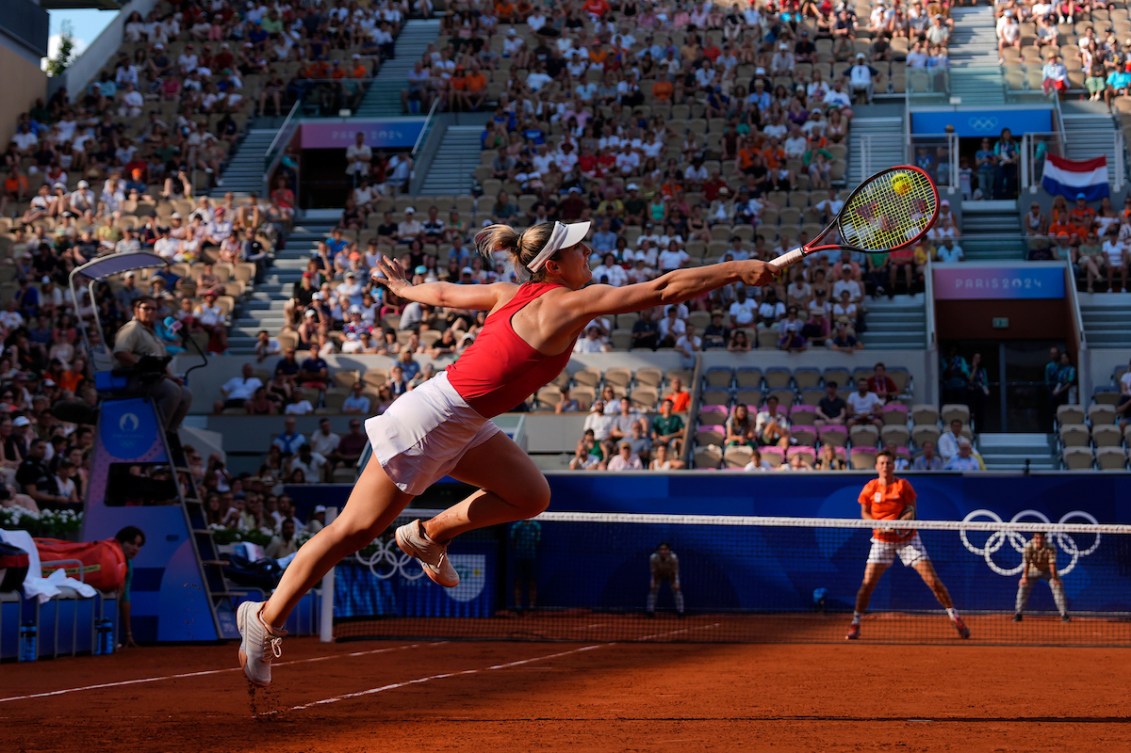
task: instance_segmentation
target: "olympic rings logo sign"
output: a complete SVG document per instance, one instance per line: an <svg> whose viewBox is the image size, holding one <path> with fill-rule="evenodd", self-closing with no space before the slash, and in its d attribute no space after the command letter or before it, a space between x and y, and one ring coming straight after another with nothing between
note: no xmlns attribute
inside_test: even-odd
<svg viewBox="0 0 1131 753"><path fill-rule="evenodd" d="M413 581L419 579L424 575L424 571L414 559L400 550L393 538L389 536L387 540L376 539L372 544L372 550L368 547L358 552L354 555L358 563L368 568L374 576L380 580L386 580L398 574L406 580Z"/></svg>
<svg viewBox="0 0 1131 753"><path fill-rule="evenodd" d="M1008 544L1020 556L1028 539L1021 532L1014 530L1001 530L990 533L982 546L972 543L966 529L960 529L960 536L963 544L971 553L982 556L990 569L1002 576L1012 576L1020 574L1024 565L1023 561L1010 568L997 564L994 556ZM1056 568L1061 576L1067 575L1076 565L1079 560L1095 552L1100 545L1101 537L1099 533L1094 533L1094 540L1088 548L1081 548L1071 534L1055 531L1048 535L1051 543L1071 558L1066 566ZM1048 517L1037 510L1023 510L1012 517L1010 523L1034 522L1034 528L1052 525ZM996 523L1004 522L998 514L990 510L980 509L967 514L962 522L975 522L981 517ZM1075 519L1081 519L1092 525L1098 525L1098 520L1089 513L1082 511L1070 511L1061 517L1059 524L1068 523Z"/></svg>
<svg viewBox="0 0 1131 753"><path fill-rule="evenodd" d="M968 124L974 131L987 132L996 130L999 122L998 118L990 116L975 116L968 119Z"/></svg>

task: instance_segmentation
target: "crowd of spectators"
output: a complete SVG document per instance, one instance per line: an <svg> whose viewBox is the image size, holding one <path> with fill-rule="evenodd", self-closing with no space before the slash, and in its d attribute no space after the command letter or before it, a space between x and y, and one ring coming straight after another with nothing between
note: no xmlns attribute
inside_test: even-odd
<svg viewBox="0 0 1131 753"><path fill-rule="evenodd" d="M1038 202L1032 202L1022 221L1029 242L1029 258L1035 260L1062 260L1071 262L1081 291L1092 293L1104 287L1113 293L1127 290L1128 270L1131 266L1131 197L1126 199L1122 208L1116 209L1108 197L1101 198L1097 207L1081 192L1071 203L1063 196L1056 196L1046 213Z"/></svg>

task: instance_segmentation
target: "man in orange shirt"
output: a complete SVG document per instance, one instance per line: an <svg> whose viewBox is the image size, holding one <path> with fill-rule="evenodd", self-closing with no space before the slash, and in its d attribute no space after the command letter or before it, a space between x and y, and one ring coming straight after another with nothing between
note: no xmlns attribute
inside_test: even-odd
<svg viewBox="0 0 1131 753"><path fill-rule="evenodd" d="M897 521L913 521L916 515L916 494L908 480L895 478L895 458L886 450L877 454L875 465L878 476L866 484L859 497L862 518L866 520L893 521L898 524L874 529L863 581L857 595L852 623L845 637L849 640L859 639L861 621L873 591L884 573L892 563L897 554L904 565L915 569L946 611L959 635L964 639L970 638L970 632L954 607L950 594L936 572L916 529L899 526Z"/></svg>
<svg viewBox="0 0 1131 753"><path fill-rule="evenodd" d="M477 65L473 65L470 72L465 76L465 96L466 106L469 111L476 111L482 106L486 98L488 83L487 77Z"/></svg>

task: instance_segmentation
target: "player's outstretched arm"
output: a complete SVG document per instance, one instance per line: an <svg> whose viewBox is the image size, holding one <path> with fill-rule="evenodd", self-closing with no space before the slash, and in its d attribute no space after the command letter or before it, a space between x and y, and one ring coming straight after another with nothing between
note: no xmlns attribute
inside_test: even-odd
<svg viewBox="0 0 1131 753"><path fill-rule="evenodd" d="M653 280L620 287L605 285L591 285L564 298L564 302L574 319L587 321L597 316L634 312L647 308L680 303L729 284L740 282L752 286L761 286L773 282L775 272L769 264L755 260L747 260L674 270Z"/></svg>
<svg viewBox="0 0 1131 753"><path fill-rule="evenodd" d="M382 255L372 276L373 281L382 285L399 297L433 306L462 309L481 310L491 310L503 296L511 294L515 286L511 283L502 282L489 284L462 285L443 282L422 283L414 285L407 277L399 262Z"/></svg>

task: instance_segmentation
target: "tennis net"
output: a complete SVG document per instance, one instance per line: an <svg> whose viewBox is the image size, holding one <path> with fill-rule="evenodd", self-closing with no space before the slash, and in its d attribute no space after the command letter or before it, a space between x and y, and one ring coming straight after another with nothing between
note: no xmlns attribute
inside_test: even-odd
<svg viewBox="0 0 1131 753"><path fill-rule="evenodd" d="M594 641L775 642L843 642L870 552L873 521L845 519L547 512L530 523L486 529L458 538L448 553L463 582L457 588L444 590L423 576L418 564L401 554L390 531L335 570L334 634L337 639L364 638ZM1131 628L1131 525L1104 525L1081 517L1051 523L1035 512L1032 520L1001 523L991 511L976 511L960 522L915 521L914 525L933 566L977 643L1126 646ZM862 641L898 643L959 642L957 631L918 571L901 563L898 553L874 590L862 623ZM1039 530L1053 547L1069 620L1064 620L1049 579L1031 576L1022 621L1015 620L1024 547ZM677 570L670 561L652 555L665 542L678 560L678 597L672 588ZM435 512L410 509L395 525Z"/></svg>

